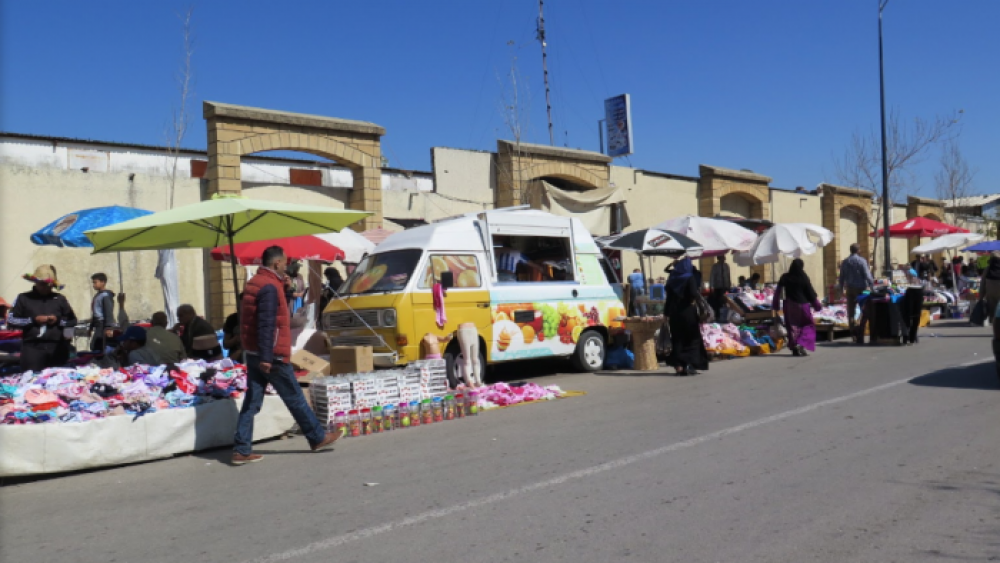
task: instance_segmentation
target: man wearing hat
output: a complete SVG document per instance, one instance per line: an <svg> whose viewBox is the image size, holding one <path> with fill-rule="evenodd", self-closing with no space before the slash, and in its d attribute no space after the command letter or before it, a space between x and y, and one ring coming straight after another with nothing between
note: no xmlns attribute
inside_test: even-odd
<svg viewBox="0 0 1000 563"><path fill-rule="evenodd" d="M145 365L159 365L163 364L151 349L146 346L147 340L147 331L143 327L137 326L131 326L121 335L121 347L126 355L126 365L142 364Z"/></svg>
<svg viewBox="0 0 1000 563"><path fill-rule="evenodd" d="M18 295L9 314L9 326L23 331L23 340L20 359L20 367L25 371L41 371L47 368L61 366L68 360L70 349L69 340L63 336L63 329L76 327L77 318L72 308L64 296L54 290L63 288L58 283L55 266L43 265L38 267L32 275L25 275L24 279L33 282L34 286L31 291Z"/></svg>

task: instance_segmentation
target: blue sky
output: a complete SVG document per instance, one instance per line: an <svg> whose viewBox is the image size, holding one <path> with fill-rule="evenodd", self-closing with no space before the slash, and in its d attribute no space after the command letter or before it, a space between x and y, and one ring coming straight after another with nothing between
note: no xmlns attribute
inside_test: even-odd
<svg viewBox="0 0 1000 563"><path fill-rule="evenodd" d="M636 153L622 163L673 174L696 175L698 163L753 170L772 176L776 187L814 186L821 181L835 181L833 157L842 153L853 132L878 125L877 0L661 0L655 1L547 0L546 17L557 145L596 150L603 98L625 92L631 93ZM195 3L195 118L185 146L205 147L201 99L377 122L387 129L383 151L394 167L429 171L431 146L492 150L509 133L500 113L504 77L514 59L529 96L526 141L548 143L539 46L535 39L536 0L468 0L443 2L221 1ZM0 130L160 145L177 97L174 75L182 55L178 16L191 2L4 2L0 16ZM961 147L977 173L976 184L980 192L1000 192L1000 75L999 0L891 0L885 15L887 104L907 116L933 117L963 109ZM929 154L911 191L931 196L938 155Z"/></svg>

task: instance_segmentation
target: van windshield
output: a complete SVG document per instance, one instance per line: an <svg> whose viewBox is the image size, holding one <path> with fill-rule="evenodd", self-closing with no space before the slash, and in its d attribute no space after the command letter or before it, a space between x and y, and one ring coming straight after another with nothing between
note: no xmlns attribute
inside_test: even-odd
<svg viewBox="0 0 1000 563"><path fill-rule="evenodd" d="M420 248L384 252L367 256L360 263L345 283L345 294L364 294L401 291L405 288L419 261L423 252Z"/></svg>

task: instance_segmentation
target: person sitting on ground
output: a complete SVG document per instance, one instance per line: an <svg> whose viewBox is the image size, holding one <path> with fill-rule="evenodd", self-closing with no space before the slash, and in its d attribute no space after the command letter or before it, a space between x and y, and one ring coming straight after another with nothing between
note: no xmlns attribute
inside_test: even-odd
<svg viewBox="0 0 1000 563"><path fill-rule="evenodd" d="M184 346L187 357L209 361L220 358L222 354L222 349L218 342L215 330L206 320L198 316L193 306L189 304L182 304L177 310L178 325L174 326L174 332L178 334Z"/></svg>
<svg viewBox="0 0 1000 563"><path fill-rule="evenodd" d="M227 317L223 327L223 346L228 352L229 356L233 361L243 363L238 312L234 312ZM243 297L242 291L239 295L239 301L241 304Z"/></svg>
<svg viewBox="0 0 1000 563"><path fill-rule="evenodd" d="M133 365L137 364L148 365L160 365L167 362L161 362L153 350L147 347L147 332L144 328L137 326L131 326L126 329L121 338L121 350L124 352L122 365Z"/></svg>
<svg viewBox="0 0 1000 563"><path fill-rule="evenodd" d="M0 330L5 330L7 327L7 318L10 307L9 303L5 301L1 296L0 299Z"/></svg>
<svg viewBox="0 0 1000 563"><path fill-rule="evenodd" d="M180 338L175 334L167 329L169 320L165 312L159 311L151 315L151 327L145 331L146 341L145 347L146 353L153 357L154 363L151 365L160 365L181 362L186 356L186 351Z"/></svg>
<svg viewBox="0 0 1000 563"><path fill-rule="evenodd" d="M741 282L740 287L755 290L759 289L759 287L761 276L758 272L754 272L749 279L745 279Z"/></svg>

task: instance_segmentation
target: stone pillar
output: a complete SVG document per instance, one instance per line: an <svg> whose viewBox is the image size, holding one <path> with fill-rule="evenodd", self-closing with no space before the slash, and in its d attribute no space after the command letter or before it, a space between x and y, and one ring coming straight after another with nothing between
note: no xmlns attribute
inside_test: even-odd
<svg viewBox="0 0 1000 563"><path fill-rule="evenodd" d="M373 214L352 227L360 231L382 227L382 199L381 168L366 166L352 169L354 183L349 202L351 209L373 212Z"/></svg>

